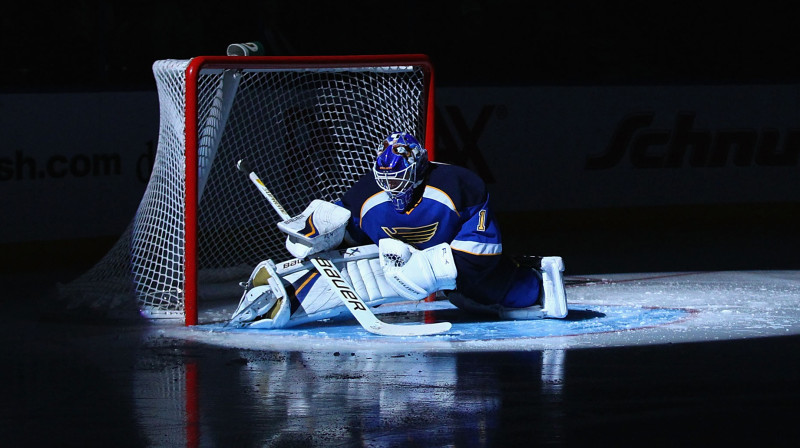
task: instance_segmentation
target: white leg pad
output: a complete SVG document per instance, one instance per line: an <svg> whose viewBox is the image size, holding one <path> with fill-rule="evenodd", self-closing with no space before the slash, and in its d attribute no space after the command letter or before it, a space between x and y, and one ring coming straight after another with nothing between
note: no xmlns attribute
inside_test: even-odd
<svg viewBox="0 0 800 448"><path fill-rule="evenodd" d="M566 297L563 278L564 264L561 257L544 257L541 262L544 295L543 304L543 309L544 317L553 318L565 318L568 312Z"/></svg>
<svg viewBox="0 0 800 448"><path fill-rule="evenodd" d="M367 258L349 262L346 263L346 268L342 270L343 276L349 277L350 283L353 287L358 295L368 304L372 304L376 302L397 301L402 299L387 282L379 261L377 257L375 258Z"/></svg>
<svg viewBox="0 0 800 448"><path fill-rule="evenodd" d="M276 273L274 264L270 259L260 263L254 270L247 283L247 287L230 322L238 326L247 326L257 319L260 325L267 327L280 327L289 319L290 307L285 289L280 278Z"/></svg>

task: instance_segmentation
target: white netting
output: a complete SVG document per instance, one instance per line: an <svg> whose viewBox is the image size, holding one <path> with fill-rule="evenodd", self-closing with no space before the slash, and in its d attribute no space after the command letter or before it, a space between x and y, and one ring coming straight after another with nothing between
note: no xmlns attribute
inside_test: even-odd
<svg viewBox="0 0 800 448"><path fill-rule="evenodd" d="M198 172L197 248L198 252L198 300L220 293L238 295L241 290L222 287L246 280L256 263L268 258L279 260L290 257L284 246L285 236L276 229L277 215L246 177L236 169L236 162L244 157L290 214L300 213L313 199L336 200L372 165L379 142L390 132L407 131L424 141L426 128L427 78L421 65L360 67L268 68L262 68L201 69L197 86ZM86 274L59 289L59 298L70 307L88 307L105 311L133 309L152 316L183 316L185 281L185 138L186 70L190 60L164 60L153 64L160 104L160 124L158 148L151 177L133 222L112 250Z"/></svg>

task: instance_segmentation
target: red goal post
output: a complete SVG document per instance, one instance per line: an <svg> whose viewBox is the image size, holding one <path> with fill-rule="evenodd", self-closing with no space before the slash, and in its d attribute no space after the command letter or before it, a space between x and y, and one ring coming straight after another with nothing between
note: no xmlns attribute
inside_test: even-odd
<svg viewBox="0 0 800 448"><path fill-rule="evenodd" d="M187 60L160 60L152 65L158 89L160 120L158 147L150 180L132 224L108 255L83 276L61 287L61 297L71 305L107 310L136 308L139 314L151 318L184 318L185 325L198 325L203 299L238 299L241 292L238 282L244 281L258 262L268 258L279 261L290 256L283 246L284 236L276 229L277 216L235 167L235 161L245 157L291 215L298 213L313 199L336 200L372 165L380 142L390 132L403 131L415 134L434 158L434 70L428 57L421 54L391 55L295 56L202 56Z"/></svg>

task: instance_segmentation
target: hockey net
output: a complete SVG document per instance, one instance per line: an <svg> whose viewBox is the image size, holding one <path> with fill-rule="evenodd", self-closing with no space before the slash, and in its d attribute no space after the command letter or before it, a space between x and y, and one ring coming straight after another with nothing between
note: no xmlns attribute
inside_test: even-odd
<svg viewBox="0 0 800 448"><path fill-rule="evenodd" d="M239 159L245 159L291 215L299 213L314 199L337 200L373 163L380 141L391 132L404 131L414 134L433 152L433 71L425 55L378 56L276 57L200 57L189 60L161 60L153 64L160 107L159 141L151 177L134 218L116 245L88 272L59 288L59 300L69 308L116 316L132 312L151 318L184 318L187 326L198 323L198 308L204 301L227 297L237 300L242 291L237 282L245 281L257 263L269 258L277 261L290 257L284 246L285 236L278 231L276 213L235 165Z"/></svg>

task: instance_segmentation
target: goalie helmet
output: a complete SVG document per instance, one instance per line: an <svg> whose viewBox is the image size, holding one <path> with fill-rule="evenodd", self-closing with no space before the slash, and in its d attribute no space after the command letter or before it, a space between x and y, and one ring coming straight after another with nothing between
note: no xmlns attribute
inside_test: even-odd
<svg viewBox="0 0 800 448"><path fill-rule="evenodd" d="M389 135L382 143L382 147L373 168L374 177L379 187L387 193L397 212L401 213L405 211L413 197L414 190L423 183L428 165L428 153L411 134L400 132Z"/></svg>

